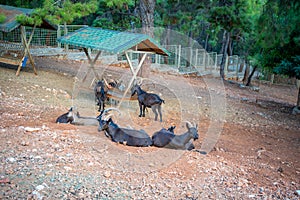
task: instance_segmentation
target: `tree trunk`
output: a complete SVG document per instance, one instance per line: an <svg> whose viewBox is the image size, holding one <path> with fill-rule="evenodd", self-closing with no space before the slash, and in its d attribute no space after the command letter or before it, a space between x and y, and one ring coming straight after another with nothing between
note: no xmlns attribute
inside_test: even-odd
<svg viewBox="0 0 300 200"><path fill-rule="evenodd" d="M154 35L153 31L154 23L154 12L156 1L154 0L140 0L139 3L140 18L142 23L142 31L143 33L149 35L152 39ZM151 60L150 56L147 56L138 74L138 76L147 78L150 74Z"/></svg>
<svg viewBox="0 0 300 200"><path fill-rule="evenodd" d="M298 93L297 106L299 110L300 108L300 80L297 80L299 84L298 85Z"/></svg>
<svg viewBox="0 0 300 200"><path fill-rule="evenodd" d="M225 77L224 69L225 67L226 61L228 45L229 45L230 33L228 32L226 32L225 36L226 38L222 54L223 54L220 67L220 76L224 81Z"/></svg>
<svg viewBox="0 0 300 200"><path fill-rule="evenodd" d="M256 72L257 66L254 66L254 67L251 73L248 78L246 85L246 86L250 86L252 78L252 75L253 77L255 70Z"/></svg>
<svg viewBox="0 0 300 200"><path fill-rule="evenodd" d="M242 81L244 84L247 80L248 75L249 77L250 66L247 59L246 61L245 59L246 70L245 68L244 76L242 80Z"/></svg>
<svg viewBox="0 0 300 200"><path fill-rule="evenodd" d="M206 37L205 44L205 48L204 46L205 51L208 51L208 46L209 36L211 35L207 34Z"/></svg>
<svg viewBox="0 0 300 200"><path fill-rule="evenodd" d="M191 67L192 65L192 55L193 51L192 46L192 40L190 39L188 41L188 47L190 47L188 51L187 52L186 63L186 67ZM193 34L190 28L189 34L189 38L194 38L193 37ZM191 28L191 23L190 26Z"/></svg>
<svg viewBox="0 0 300 200"><path fill-rule="evenodd" d="M242 72L244 68L245 62L245 61L240 64L238 72Z"/></svg>
<svg viewBox="0 0 300 200"><path fill-rule="evenodd" d="M229 36L229 40L228 49L228 55L231 56L233 55L233 42L231 38L231 36Z"/></svg>
<svg viewBox="0 0 300 200"><path fill-rule="evenodd" d="M226 35L227 31L225 29L223 35L222 46L220 52L221 55L224 51L225 46L226 42Z"/></svg>

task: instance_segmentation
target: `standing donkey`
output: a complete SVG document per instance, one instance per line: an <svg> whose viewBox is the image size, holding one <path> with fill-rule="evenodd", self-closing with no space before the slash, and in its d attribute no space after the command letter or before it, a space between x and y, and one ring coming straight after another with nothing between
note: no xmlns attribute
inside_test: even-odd
<svg viewBox="0 0 300 200"><path fill-rule="evenodd" d="M98 111L101 111L105 109L105 100L107 99L107 95L105 89L104 89L105 87L104 82L99 80L95 86L94 88L95 98L96 101L98 106L99 106Z"/></svg>
<svg viewBox="0 0 300 200"><path fill-rule="evenodd" d="M151 108L155 115L155 121L157 121L158 114L159 113L160 117L160 122L162 122L161 104L164 103L164 100L160 98L157 94L149 93L148 93L140 88L141 84L134 84L134 85L131 89L131 96L133 96L137 92L140 111L139 117L145 117L145 111L146 107ZM156 112L158 111L158 113Z"/></svg>

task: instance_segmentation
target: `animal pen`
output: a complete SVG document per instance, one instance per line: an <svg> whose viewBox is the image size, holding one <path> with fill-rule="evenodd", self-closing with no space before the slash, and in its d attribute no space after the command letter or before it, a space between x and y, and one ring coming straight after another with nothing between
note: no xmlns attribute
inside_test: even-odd
<svg viewBox="0 0 300 200"><path fill-rule="evenodd" d="M156 54L164 56L168 56L169 55L168 51L159 45L155 40L144 34L140 34L127 32L122 32L103 29L99 28L89 27L84 27L74 32L58 38L58 42L62 44L73 45L71 46L82 48L88 60L89 64L87 71L81 79L81 83L86 81L87 76L91 75L93 77L92 81L90 85L96 80L100 80L104 77L100 77L98 73L95 69L96 60L101 57L102 52L106 52L119 55L124 54L131 70L132 76L123 94L119 93L116 93L112 91L108 91L108 95L109 95L113 98L121 99L120 100L118 107L120 106L122 102L125 98L133 82L133 81L137 79L137 75L143 64L148 54ZM135 67L128 53L132 53L141 55L141 59L140 59ZM91 55L90 50L96 51L97 53L93 59Z"/></svg>
<svg viewBox="0 0 300 200"><path fill-rule="evenodd" d="M22 67L25 67L28 59L33 69L35 74L37 75L37 71L35 65L33 57L30 51L30 44L37 26L33 26L30 30L32 30L28 33L28 30L26 30L26 26L23 26L17 22L16 17L21 14L30 15L33 11L33 9L28 9L9 6L4 5L0 5L0 12L6 16L4 23L0 24L1 37L0 44L0 62L7 64L14 65L18 66L16 74L18 76L20 72ZM56 30L56 27L52 25L45 20L43 22L38 28L44 28L54 30ZM17 38L13 38L11 32L16 31L19 33ZM29 38L26 37L29 34Z"/></svg>

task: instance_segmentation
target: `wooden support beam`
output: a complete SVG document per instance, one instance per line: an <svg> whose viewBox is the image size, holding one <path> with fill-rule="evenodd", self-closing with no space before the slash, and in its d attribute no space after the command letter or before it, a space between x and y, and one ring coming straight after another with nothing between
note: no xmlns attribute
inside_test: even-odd
<svg viewBox="0 0 300 200"><path fill-rule="evenodd" d="M83 48L86 56L87 56L90 66L89 67L87 73L83 79L84 82L87 76L90 72L91 69L94 74L94 78L95 76L97 80L101 80L100 79L97 72L95 70L94 66L96 62L100 55L101 55L102 51L99 51L96 55L94 59L92 59L87 49L88 48Z"/></svg>
<svg viewBox="0 0 300 200"><path fill-rule="evenodd" d="M145 60L148 53L144 53L136 69L137 70L135 70L129 57L128 52L125 52L125 55L128 62L133 75L121 99L121 100L118 105L117 108L120 108L120 106L125 98L125 97L129 90L133 82L137 77L137 74L141 67L144 61Z"/></svg>
<svg viewBox="0 0 300 200"><path fill-rule="evenodd" d="M37 75L37 70L36 70L34 61L30 52L30 50L29 46L33 37L34 32L36 27L36 25L34 25L34 26L31 33L29 40L27 42L25 27L23 26L21 26L21 35L22 41L24 48L24 52L22 58L20 62L17 70L16 74L18 77L22 66L22 62L24 58L28 55L31 65L33 66L34 74Z"/></svg>

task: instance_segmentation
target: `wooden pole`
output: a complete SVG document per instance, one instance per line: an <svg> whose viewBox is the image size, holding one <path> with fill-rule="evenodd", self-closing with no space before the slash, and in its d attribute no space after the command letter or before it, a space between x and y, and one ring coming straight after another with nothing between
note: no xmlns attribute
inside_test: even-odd
<svg viewBox="0 0 300 200"><path fill-rule="evenodd" d="M144 53L138 65L136 70L135 71L132 65L132 63L128 55L128 52L125 52L126 58L129 64L131 70L133 74L133 75L129 83L127 88L124 93L117 107L118 108L120 108L120 106L125 98L125 97L129 90L134 80L136 79L138 71L139 71L145 59L146 59L147 53Z"/></svg>
<svg viewBox="0 0 300 200"><path fill-rule="evenodd" d="M26 31L24 26L21 26L21 36L24 48L24 52L22 58L22 59L19 64L16 74L18 77L20 72L22 66L22 62L24 58L28 55L31 65L33 66L34 74L37 75L37 70L36 70L34 61L30 52L30 50L29 46L33 37L34 32L36 27L36 25L34 25L34 26L31 33L29 40L27 41L26 35Z"/></svg>
<svg viewBox="0 0 300 200"><path fill-rule="evenodd" d="M83 77L83 82L84 82L86 78L90 71L91 70L93 71L94 75L98 81L99 80L100 80L97 72L96 72L94 67L95 63L101 54L102 52L103 51L99 51L96 55L93 61L92 59L87 48L83 48L86 55L88 59L90 65L88 69L88 71L84 78Z"/></svg>

